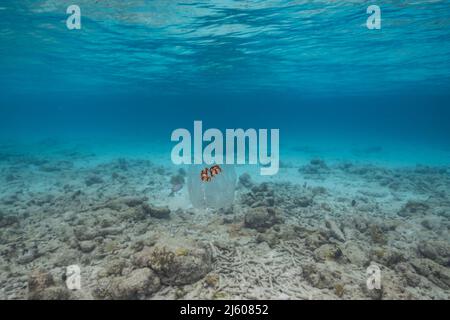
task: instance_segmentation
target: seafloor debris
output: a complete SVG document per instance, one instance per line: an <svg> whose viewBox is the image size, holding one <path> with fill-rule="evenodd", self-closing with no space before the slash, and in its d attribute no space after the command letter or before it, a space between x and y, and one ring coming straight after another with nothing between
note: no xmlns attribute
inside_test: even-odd
<svg viewBox="0 0 450 320"><path fill-rule="evenodd" d="M125 275L121 276L100 278L97 283L94 293L95 297L102 299L112 299L116 300L131 299L135 300L138 299L144 299L149 297L160 289L160 281L157 275L149 268L143 268L139 269L136 269Z"/></svg>
<svg viewBox="0 0 450 320"><path fill-rule="evenodd" d="M152 217L160 219L166 219L170 218L170 214L171 210L167 207L158 207L145 203L147 204L143 204L142 207L145 213L149 214Z"/></svg>
<svg viewBox="0 0 450 320"><path fill-rule="evenodd" d="M19 219L17 216L9 215L5 215L0 212L0 228L9 227L11 226L19 223Z"/></svg>
<svg viewBox="0 0 450 320"><path fill-rule="evenodd" d="M431 240L423 241L418 244L418 250L423 256L436 262L446 267L450 267L450 243L447 241Z"/></svg>
<svg viewBox="0 0 450 320"><path fill-rule="evenodd" d="M212 268L212 260L210 249L207 247L199 245L191 241L184 240L179 242L175 239L164 238L159 240L152 248L145 248L135 256L135 264L140 267L147 266L156 272L161 279L162 283L168 285L183 285L192 283L197 281L206 275Z"/></svg>
<svg viewBox="0 0 450 320"><path fill-rule="evenodd" d="M334 221L330 219L326 219L325 222L326 227L330 230L331 236L340 241L345 242L345 236L344 234L338 226L335 221Z"/></svg>
<svg viewBox="0 0 450 320"><path fill-rule="evenodd" d="M28 286L28 299L33 300L65 300L70 299L71 295L69 290L61 283L58 285L51 274L41 269L34 270L30 275L29 274L27 288Z"/></svg>
<svg viewBox="0 0 450 320"><path fill-rule="evenodd" d="M426 214L426 211L430 209L429 205L423 202L410 200L406 203L398 213L399 215L404 217L414 215Z"/></svg>
<svg viewBox="0 0 450 320"><path fill-rule="evenodd" d="M245 226L249 228L253 228L259 230L263 230L269 228L278 223L283 222L280 213L276 209L269 207L257 207L248 209L246 213L244 218L245 222Z"/></svg>
<svg viewBox="0 0 450 320"><path fill-rule="evenodd" d="M411 263L413 267L420 275L424 276L432 282L443 289L448 290L450 289L450 272L449 268L444 267L429 259L412 259Z"/></svg>
<svg viewBox="0 0 450 320"><path fill-rule="evenodd" d="M95 174L91 174L85 179L85 183L87 187L97 184L102 184L104 182L103 178L99 175Z"/></svg>
<svg viewBox="0 0 450 320"><path fill-rule="evenodd" d="M39 157L14 155L14 159L0 162L0 299L176 299L450 299L450 254L450 177L447 169L429 167L389 168L367 164L312 161L297 174L294 164L274 178L261 183L259 177L241 174L237 189L235 169L227 166L208 183L202 183L197 175L202 168L193 166L187 175L171 167L128 158L101 162L92 155L67 157L73 165ZM62 279L66 267L77 263L82 271L82 290L68 291ZM366 290L366 268L374 262L382 269L383 284L381 290ZM183 191L170 198L167 189L180 181L185 178L189 199ZM87 188L85 180L91 176L96 177Z"/></svg>
<svg viewBox="0 0 450 320"><path fill-rule="evenodd" d="M245 173L240 176L239 177L239 184L245 187L246 188L252 188L254 184L253 183L250 175L251 174Z"/></svg>
<svg viewBox="0 0 450 320"><path fill-rule="evenodd" d="M314 174L318 174L327 173L329 168L328 167L324 160L316 158L311 160L309 164L305 165L299 169L299 173L300 172L304 174L309 174L313 175Z"/></svg>

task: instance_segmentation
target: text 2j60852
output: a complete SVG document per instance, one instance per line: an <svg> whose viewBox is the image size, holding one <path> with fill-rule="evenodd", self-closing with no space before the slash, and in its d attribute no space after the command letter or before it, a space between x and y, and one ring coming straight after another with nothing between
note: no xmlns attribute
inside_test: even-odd
<svg viewBox="0 0 450 320"><path fill-rule="evenodd" d="M224 315L230 316L231 317L235 315L268 315L268 305L225 305Z"/></svg>

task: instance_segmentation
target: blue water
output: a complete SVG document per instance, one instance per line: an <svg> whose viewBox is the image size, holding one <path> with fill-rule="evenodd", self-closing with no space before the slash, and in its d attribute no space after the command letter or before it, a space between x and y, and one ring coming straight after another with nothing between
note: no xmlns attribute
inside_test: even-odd
<svg viewBox="0 0 450 320"><path fill-rule="evenodd" d="M0 5L0 141L8 151L45 153L48 139L56 139L61 143L87 145L98 153L124 155L158 150L170 160L170 132L179 127L191 129L194 120L203 120L205 127L232 128L280 128L281 157L303 161L315 156L338 160L369 161L395 165L448 164L450 155L450 1L378 1L382 11L382 30L367 30L367 2L321 1L126 1L76 1L82 11L82 30L67 30L65 22L68 3L64 1L3 0Z"/></svg>

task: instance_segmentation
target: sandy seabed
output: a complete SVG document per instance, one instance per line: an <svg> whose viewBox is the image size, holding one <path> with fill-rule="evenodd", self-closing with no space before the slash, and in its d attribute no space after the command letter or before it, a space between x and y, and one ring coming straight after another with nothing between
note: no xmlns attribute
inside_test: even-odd
<svg viewBox="0 0 450 320"><path fill-rule="evenodd" d="M96 155L82 152L69 152L51 156L2 152L0 158L0 299L450 299L450 168L422 166L395 168L372 165L368 163L329 162L319 159L283 164L278 175L271 178L260 177L256 168L236 168L239 177L233 206L228 209L194 209L190 204L184 170L154 159L129 157L99 159ZM81 271L81 289L72 291L66 288L66 266L77 264ZM381 289L368 290L366 268L372 264L379 266L381 271Z"/></svg>

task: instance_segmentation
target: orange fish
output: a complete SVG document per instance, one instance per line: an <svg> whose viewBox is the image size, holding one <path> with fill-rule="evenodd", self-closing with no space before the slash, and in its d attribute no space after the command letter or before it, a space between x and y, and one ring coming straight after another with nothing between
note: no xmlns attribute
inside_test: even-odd
<svg viewBox="0 0 450 320"><path fill-rule="evenodd" d="M210 168L211 177L213 177L221 172L222 172L222 170L219 165L215 165Z"/></svg>
<svg viewBox="0 0 450 320"><path fill-rule="evenodd" d="M200 177L203 182L208 182L212 179L211 178L208 174L208 168L206 168L201 171Z"/></svg>

